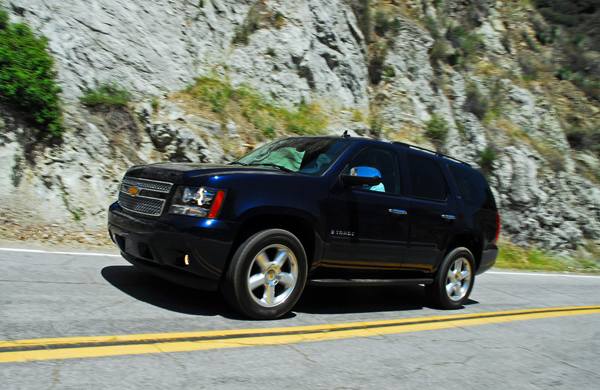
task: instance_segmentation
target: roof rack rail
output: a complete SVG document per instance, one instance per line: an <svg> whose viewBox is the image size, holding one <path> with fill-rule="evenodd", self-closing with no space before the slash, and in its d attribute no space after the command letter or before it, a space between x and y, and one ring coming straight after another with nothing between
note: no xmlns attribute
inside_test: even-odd
<svg viewBox="0 0 600 390"><path fill-rule="evenodd" d="M435 155L436 156L448 159L453 160L467 166L471 167L471 164L447 155L445 155L437 151L435 151L415 145L412 145L407 143L396 141L392 141L391 143L395 145L403 146L403 147L416 149L430 153Z"/></svg>

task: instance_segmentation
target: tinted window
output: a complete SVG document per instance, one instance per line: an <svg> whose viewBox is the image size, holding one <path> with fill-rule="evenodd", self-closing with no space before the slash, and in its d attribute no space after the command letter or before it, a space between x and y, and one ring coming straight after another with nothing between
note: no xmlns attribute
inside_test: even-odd
<svg viewBox="0 0 600 390"><path fill-rule="evenodd" d="M370 187L359 187L362 189L367 189L372 191L396 194L400 194L399 177L399 172L396 154L390 150L375 148L368 148L358 153L353 159L346 169L348 172L353 168L361 166L375 168L381 173L381 184Z"/></svg>
<svg viewBox="0 0 600 390"><path fill-rule="evenodd" d="M496 210L495 202L491 191L486 180L485 179L482 174L474 170L468 169L463 167L450 165L449 168L458 188L464 203L470 206L486 209Z"/></svg>
<svg viewBox="0 0 600 390"><path fill-rule="evenodd" d="M410 154L408 156L408 162L410 173L412 193L412 197L437 201L445 201L447 197L446 187L444 178L440 168L432 159Z"/></svg>

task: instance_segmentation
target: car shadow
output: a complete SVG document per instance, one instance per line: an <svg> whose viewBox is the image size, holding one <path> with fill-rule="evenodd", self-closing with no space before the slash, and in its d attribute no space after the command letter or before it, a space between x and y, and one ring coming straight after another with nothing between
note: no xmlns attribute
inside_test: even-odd
<svg viewBox="0 0 600 390"><path fill-rule="evenodd" d="M365 313L370 312L402 311L421 310L429 305L422 286L415 285L401 286L363 286L341 287L312 286L308 285L305 289L301 298L294 308L294 311L315 314Z"/></svg>
<svg viewBox="0 0 600 390"><path fill-rule="evenodd" d="M199 290L179 285L165 280L132 266L120 266L108 266L102 269L101 274L106 281L124 293L138 300L166 310L185 314L201 316L221 316L233 319L246 319L229 308L222 295L217 292Z"/></svg>
<svg viewBox="0 0 600 390"><path fill-rule="evenodd" d="M423 287L418 285L396 286L372 286L338 287L312 286L308 285L305 289L300 299L291 312L280 319L295 318L295 313L318 314L341 314L421 310L432 307L425 294ZM249 320L231 309L220 293L193 289L170 282L148 273L133 266L116 265L103 268L101 274L106 281L124 293L140 301L169 311L198 316L220 316L231 319ZM469 300L466 305L477 304L477 301Z"/></svg>

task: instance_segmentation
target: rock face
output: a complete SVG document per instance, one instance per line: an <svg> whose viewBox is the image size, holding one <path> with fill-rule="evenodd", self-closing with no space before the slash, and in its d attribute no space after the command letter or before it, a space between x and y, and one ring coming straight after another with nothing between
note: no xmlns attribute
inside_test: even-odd
<svg viewBox="0 0 600 390"><path fill-rule="evenodd" d="M331 99L342 105L368 107L368 78L363 53L363 39L351 9L340 0L264 2L264 12L283 15L275 28L261 28L249 37L249 45L233 45L232 41L236 27L240 28L257 2L248 0L229 2L219 0L145 1L96 0L91 2L39 0L15 0L10 3L20 10L21 17L13 15L14 20L23 19L49 39L50 47L57 62L66 101L76 101L85 89L109 81L116 82L132 91L140 98L183 89L197 77L215 72L226 73L234 85L248 84L266 96L272 96L284 103L297 103L304 99Z"/></svg>
<svg viewBox="0 0 600 390"><path fill-rule="evenodd" d="M205 118L170 96L204 76L228 81L233 87L246 86L280 106L292 108L303 102L321 102L330 114L328 132L337 133L348 129L352 135L413 142L441 150L485 171L500 205L504 233L519 245L538 245L558 251L573 249L585 240L600 240L600 187L593 175L583 175L582 171L599 173L600 162L595 154L572 151L565 135L565 122L556 102L578 102L577 110L589 120L599 120L599 110L575 92L571 83L553 81L535 86L521 82L518 51L507 44L512 6L497 3L477 16L483 53L472 67L452 67L431 57L439 47L425 20L437 20L439 12L428 1L406 2L395 17L395 28L377 38L386 45L378 64L382 72L381 82L373 83L374 45L353 7L360 2L347 0L263 1L181 0L97 0L93 1L11 0L11 21L24 21L49 39L49 46L56 61L66 107L65 122L68 131L60 143L29 150L27 127L6 106L0 109L0 196L8 201L4 207L20 208L24 202L42 219L61 222L74 219L93 224L104 223L106 206L115 198L121 176L130 165L163 161L227 162L247 144L237 125L229 119ZM132 92L138 102L128 109L89 110L77 102L86 89L108 81L116 82ZM427 124L433 118L444 118L448 132L444 142L428 139ZM494 117L480 115L474 105L485 100L500 113ZM449 0L445 13L459 19L464 6ZM486 163L481 156L491 150L497 158ZM473 103L474 91L483 98Z"/></svg>

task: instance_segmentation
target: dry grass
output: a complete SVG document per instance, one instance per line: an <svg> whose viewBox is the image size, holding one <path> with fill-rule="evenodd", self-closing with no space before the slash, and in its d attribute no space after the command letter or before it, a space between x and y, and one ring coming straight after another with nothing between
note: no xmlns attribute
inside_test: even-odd
<svg viewBox="0 0 600 390"><path fill-rule="evenodd" d="M292 135L312 135L322 133L327 125L327 114L324 108L316 102L302 103L295 109L288 109L280 107L249 88L245 87L235 88L231 86L226 82L210 78L199 78L197 83L186 90L173 95L168 99L176 102L187 112L225 125L232 120L238 128L238 132L244 141L249 143Z"/></svg>
<svg viewBox="0 0 600 390"><path fill-rule="evenodd" d="M519 247L511 243L506 238L502 238L498 244L500 251L495 267L503 269L554 272L568 272L594 274L600 274L600 253L598 249L589 246L584 250L580 250L571 257L567 257L559 256L543 250L535 248L525 248Z"/></svg>

